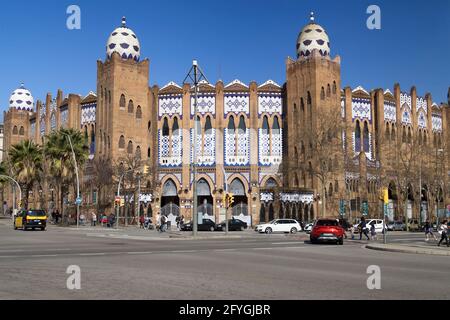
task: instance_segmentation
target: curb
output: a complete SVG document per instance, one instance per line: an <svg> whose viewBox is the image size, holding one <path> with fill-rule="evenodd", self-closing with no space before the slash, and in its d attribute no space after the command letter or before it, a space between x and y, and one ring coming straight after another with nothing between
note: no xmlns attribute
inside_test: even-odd
<svg viewBox="0 0 450 320"><path fill-rule="evenodd" d="M393 247L395 248L390 247L386 247L377 245L366 245L365 248L373 250L392 252L404 253L415 254L438 255L443 256L450 256L450 251L443 251L425 248L424 249L418 248L406 248L408 247L403 248Z"/></svg>

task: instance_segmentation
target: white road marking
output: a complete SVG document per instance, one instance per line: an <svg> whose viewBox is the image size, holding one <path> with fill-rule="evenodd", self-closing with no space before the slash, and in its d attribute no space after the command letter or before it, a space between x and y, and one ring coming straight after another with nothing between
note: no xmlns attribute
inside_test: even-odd
<svg viewBox="0 0 450 320"><path fill-rule="evenodd" d="M82 253L77 255L84 256L99 256L106 255L106 253Z"/></svg>
<svg viewBox="0 0 450 320"><path fill-rule="evenodd" d="M216 249L212 251L219 252L232 252L238 250L236 249Z"/></svg>
<svg viewBox="0 0 450 320"><path fill-rule="evenodd" d="M154 252L127 252L127 254L132 255L138 255L147 254L151 254Z"/></svg>
<svg viewBox="0 0 450 320"><path fill-rule="evenodd" d="M55 257L59 256L55 254L53 255L32 255L30 256L36 258L47 257Z"/></svg>
<svg viewBox="0 0 450 320"><path fill-rule="evenodd" d="M292 244L301 244L301 241L297 242L284 242L270 243L273 245L282 245L287 244L285 245Z"/></svg>

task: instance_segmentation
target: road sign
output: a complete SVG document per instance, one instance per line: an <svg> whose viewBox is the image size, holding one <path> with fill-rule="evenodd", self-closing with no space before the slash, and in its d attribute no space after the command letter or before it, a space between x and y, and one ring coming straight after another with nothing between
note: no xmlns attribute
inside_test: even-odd
<svg viewBox="0 0 450 320"><path fill-rule="evenodd" d="M82 203L82 197L78 197L76 200L76 204L79 205Z"/></svg>

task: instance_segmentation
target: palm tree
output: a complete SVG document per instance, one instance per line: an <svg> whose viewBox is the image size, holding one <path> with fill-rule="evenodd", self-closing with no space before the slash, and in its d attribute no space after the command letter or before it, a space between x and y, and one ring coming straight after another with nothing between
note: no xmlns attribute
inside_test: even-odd
<svg viewBox="0 0 450 320"><path fill-rule="evenodd" d="M72 150L68 139L68 135L72 143L79 170L80 171L85 162L88 158L89 153L89 149L81 132L71 128L67 129L62 128L57 131L54 131L47 136L44 150L45 156L49 163L49 172L52 177L59 196L59 202L61 211L62 213L63 202L64 196L68 193L69 187L72 183L76 187L75 174L75 165L73 158Z"/></svg>
<svg viewBox="0 0 450 320"><path fill-rule="evenodd" d="M12 146L9 151L9 161L12 174L21 186L23 190L24 201L23 205L25 209L28 209L29 190L32 190L33 185L38 179L42 170L42 164L43 160L41 148L31 140L24 140L17 144Z"/></svg>

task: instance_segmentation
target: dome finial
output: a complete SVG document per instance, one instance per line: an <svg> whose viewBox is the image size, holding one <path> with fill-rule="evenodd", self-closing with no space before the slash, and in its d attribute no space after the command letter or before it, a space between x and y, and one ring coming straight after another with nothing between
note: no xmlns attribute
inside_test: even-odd
<svg viewBox="0 0 450 320"><path fill-rule="evenodd" d="M20 88L23 89L25 88L24 83L22 80L21 83Z"/></svg>
<svg viewBox="0 0 450 320"><path fill-rule="evenodd" d="M314 12L311 12L310 15L310 21L313 22L315 21Z"/></svg>
<svg viewBox="0 0 450 320"><path fill-rule="evenodd" d="M126 27L126 18L124 15L122 18L122 27Z"/></svg>

